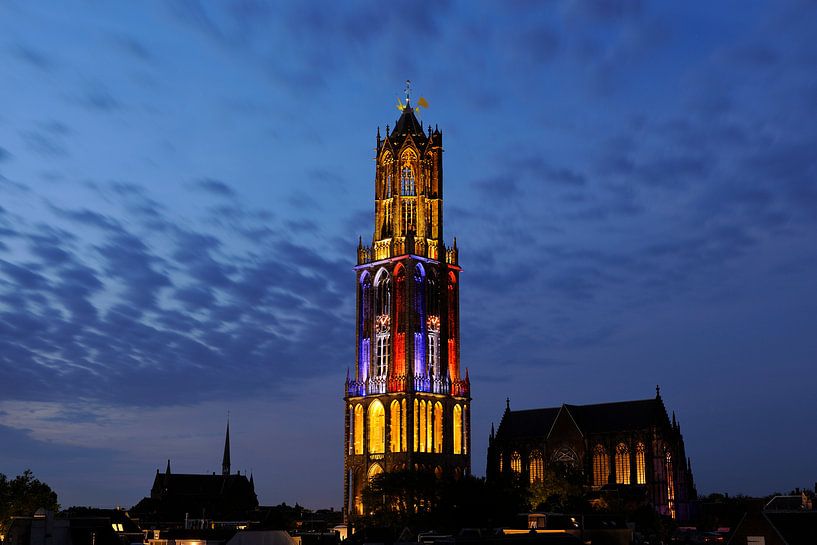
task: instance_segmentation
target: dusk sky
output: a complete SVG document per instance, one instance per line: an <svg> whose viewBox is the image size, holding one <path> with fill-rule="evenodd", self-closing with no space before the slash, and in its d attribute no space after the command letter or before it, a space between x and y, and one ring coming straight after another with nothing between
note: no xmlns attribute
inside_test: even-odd
<svg viewBox="0 0 817 545"><path fill-rule="evenodd" d="M130 506L148 494L157 468L189 473L219 471L226 415L231 414L233 470L252 471L260 502L341 508L343 479L343 382L354 361L355 258L358 239L372 240L375 129L395 122L406 78L429 103L420 120L444 131L445 238L457 237L461 266L462 366L469 368L472 386L473 472L483 476L488 435L510 396L512 409L650 398L658 383L668 410L676 410L699 492L762 494L815 485L817 471L817 2L802 0L410 2L33 2L4 0L0 6L0 470L11 477L29 468L58 492L61 505Z"/></svg>

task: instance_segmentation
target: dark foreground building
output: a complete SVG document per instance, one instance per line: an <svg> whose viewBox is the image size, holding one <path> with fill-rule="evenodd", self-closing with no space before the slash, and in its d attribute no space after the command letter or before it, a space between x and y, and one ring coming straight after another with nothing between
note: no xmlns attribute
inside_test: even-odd
<svg viewBox="0 0 817 545"><path fill-rule="evenodd" d="M133 515L138 517L144 528L154 524L174 526L174 523L189 523L190 519L216 521L232 521L243 520L259 506L252 476L248 477L239 472L232 474L230 470L230 446L228 425L226 434L221 474L194 474L172 473L169 459L165 472L161 473L157 469L150 495L139 502L131 511Z"/></svg>
<svg viewBox="0 0 817 545"><path fill-rule="evenodd" d="M374 232L371 246L358 245L356 273L357 306L356 329L356 363L353 377L347 376L345 387L345 437L344 514L363 514L362 489L371 478L386 471L422 471L455 478L470 473L470 390L468 376L461 376L459 334L459 268L457 246L446 247L443 237L443 160L442 132L421 126L408 99L393 129L381 139L378 128L376 146L376 170L374 178Z"/></svg>
<svg viewBox="0 0 817 545"><path fill-rule="evenodd" d="M686 457L682 433L674 415L670 421L658 388L655 397L650 399L588 405L562 405L558 407L512 411L509 402L496 433L492 432L489 440L487 474L489 480L517 474L531 484L542 479L545 469L565 464L579 471L588 490L600 494L607 492L650 504L661 514L682 520L690 519L690 504L696 495L690 463Z"/></svg>

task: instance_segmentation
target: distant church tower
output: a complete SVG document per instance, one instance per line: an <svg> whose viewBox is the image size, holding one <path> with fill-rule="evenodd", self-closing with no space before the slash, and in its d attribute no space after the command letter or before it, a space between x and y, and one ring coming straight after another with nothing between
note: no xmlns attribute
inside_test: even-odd
<svg viewBox="0 0 817 545"><path fill-rule="evenodd" d="M344 511L347 517L364 513L360 492L370 479L383 472L406 470L434 472L439 478L470 475L470 381L460 373L459 296L459 268L456 241L450 249L443 243L443 203L442 134L438 129L425 131L413 112L407 87L405 107L393 130L382 139L377 131L375 186L375 220L372 246L359 245L357 254L356 361L354 377L347 376L345 395L345 454Z"/></svg>

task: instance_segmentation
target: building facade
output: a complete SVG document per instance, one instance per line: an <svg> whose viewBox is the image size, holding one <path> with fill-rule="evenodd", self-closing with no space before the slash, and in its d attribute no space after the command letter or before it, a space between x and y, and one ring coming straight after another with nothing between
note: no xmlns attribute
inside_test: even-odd
<svg viewBox="0 0 817 545"><path fill-rule="evenodd" d="M690 462L686 456L682 433L673 412L671 421L657 388L656 397L649 399L589 405L562 405L558 407L513 411L508 404L496 433L492 430L489 440L487 474L488 479L516 476L529 484L541 480L546 469L555 469L561 464L567 464L583 476L584 484L590 495L614 494L625 500L651 504L659 513L681 520L689 520L691 502L697 497Z"/></svg>
<svg viewBox="0 0 817 545"><path fill-rule="evenodd" d="M443 166L442 134L438 129L425 131L417 119L408 97L395 127L382 138L378 127L374 189L375 219L372 246L358 245L356 273L356 363L353 376L347 375L345 387L345 442L344 511L347 516L363 514L362 489L378 473L406 470L434 472L438 476L456 477L470 473L470 382L460 371L459 318L459 268L456 242L448 249L443 240Z"/></svg>

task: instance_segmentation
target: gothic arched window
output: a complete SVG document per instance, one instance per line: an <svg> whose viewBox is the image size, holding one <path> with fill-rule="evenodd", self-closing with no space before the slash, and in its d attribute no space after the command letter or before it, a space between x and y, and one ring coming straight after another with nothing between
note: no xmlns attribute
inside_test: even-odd
<svg viewBox="0 0 817 545"><path fill-rule="evenodd" d="M401 196L416 196L416 186L414 170L408 163L404 163L401 172Z"/></svg>
<svg viewBox="0 0 817 545"><path fill-rule="evenodd" d="M522 467L521 460L521 456L518 451L514 451L511 456L510 466L512 471L517 474L521 472Z"/></svg>
<svg viewBox="0 0 817 545"><path fill-rule="evenodd" d="M645 447L644 443L640 442L636 446L636 480L637 484L646 484L646 459Z"/></svg>
<svg viewBox="0 0 817 545"><path fill-rule="evenodd" d="M391 313L391 277L385 269L381 269L378 273L375 282L375 364L373 376L378 377L383 377L387 375L390 361L391 339L390 317Z"/></svg>
<svg viewBox="0 0 817 545"><path fill-rule="evenodd" d="M455 404L453 410L453 454L457 455L462 453L462 414L463 414L461 406L459 404Z"/></svg>
<svg viewBox="0 0 817 545"><path fill-rule="evenodd" d="M609 460L606 451L602 445L599 444L595 446L593 453L593 483L595 487L600 487L608 483L609 473Z"/></svg>
<svg viewBox="0 0 817 545"><path fill-rule="evenodd" d="M433 433L434 437L434 453L441 453L443 449L443 408L441 402L436 402L434 409L434 429Z"/></svg>
<svg viewBox="0 0 817 545"><path fill-rule="evenodd" d="M375 400L368 408L368 425L369 453L377 454L385 452L385 411L383 405L379 400Z"/></svg>
<svg viewBox="0 0 817 545"><path fill-rule="evenodd" d="M462 418L463 442L463 454L468 454L469 436L469 431L468 420L469 408L466 404L463 409Z"/></svg>
<svg viewBox="0 0 817 545"><path fill-rule="evenodd" d="M427 425L426 412L426 400L421 400L419 406L419 452L426 452L426 429Z"/></svg>
<svg viewBox="0 0 817 545"><path fill-rule="evenodd" d="M368 478L370 481L375 477L383 473L383 470L380 464L376 463L371 465L368 472Z"/></svg>
<svg viewBox="0 0 817 545"><path fill-rule="evenodd" d="M390 452L401 452L401 436L402 418L400 402L394 399L390 405Z"/></svg>
<svg viewBox="0 0 817 545"><path fill-rule="evenodd" d="M622 443L618 443L616 447L615 456L616 483L621 484L630 484L630 451L626 444Z"/></svg>
<svg viewBox="0 0 817 545"><path fill-rule="evenodd" d="M531 483L543 480L544 472L544 466L542 453L538 449L531 452L529 460L529 478Z"/></svg>
<svg viewBox="0 0 817 545"><path fill-rule="evenodd" d="M361 404L355 405L354 414L353 432L354 440L354 454L363 454L363 431L364 425L363 408Z"/></svg>
<svg viewBox="0 0 817 545"><path fill-rule="evenodd" d="M665 455L667 490L668 507L669 509L670 515L673 519L676 517L675 504L675 486L673 466L673 461L671 452L667 450Z"/></svg>
<svg viewBox="0 0 817 545"><path fill-rule="evenodd" d="M428 401L426 408L426 448L425 452L432 452L433 448L433 411L432 402Z"/></svg>

